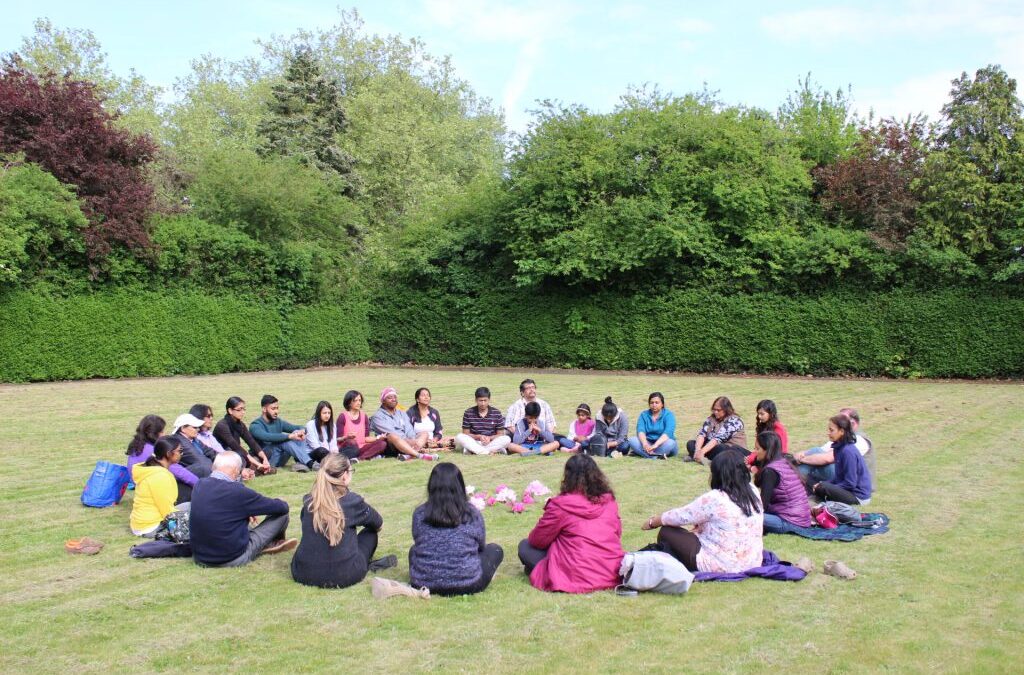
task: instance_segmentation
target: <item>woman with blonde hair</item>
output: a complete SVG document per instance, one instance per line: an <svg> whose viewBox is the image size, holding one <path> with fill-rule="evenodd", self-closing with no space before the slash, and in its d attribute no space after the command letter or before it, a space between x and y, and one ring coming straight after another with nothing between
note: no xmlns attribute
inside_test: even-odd
<svg viewBox="0 0 1024 675"><path fill-rule="evenodd" d="M335 453L325 457L317 474L311 493L304 496L301 514L302 538L291 564L292 578L302 584L330 588L348 587L365 578L378 543L378 533L384 521L379 513L365 502L361 496L349 489L355 468L345 454ZM379 569L388 566L375 563Z"/></svg>

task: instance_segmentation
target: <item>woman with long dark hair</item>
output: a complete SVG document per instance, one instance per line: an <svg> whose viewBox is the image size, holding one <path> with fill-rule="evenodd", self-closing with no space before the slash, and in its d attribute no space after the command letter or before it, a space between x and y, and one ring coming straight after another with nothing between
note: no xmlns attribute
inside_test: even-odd
<svg viewBox="0 0 1024 675"><path fill-rule="evenodd" d="M130 518L130 525L132 533L138 536L152 536L164 518L175 509L175 504L178 494L177 480L169 469L177 464L181 456L181 443L175 436L158 438L153 445L149 456L144 462L135 464L132 470L132 478L136 485Z"/></svg>
<svg viewBox="0 0 1024 675"><path fill-rule="evenodd" d="M140 421L133 438L128 445L127 454L127 466L130 476L136 464L143 464L153 455L155 443L162 437L166 427L166 421L161 417L153 414L144 416ZM176 480L192 487L198 482L198 477L186 468L177 463L174 463L168 468Z"/></svg>
<svg viewBox="0 0 1024 675"><path fill-rule="evenodd" d="M427 486L427 501L414 510L412 521L412 532L414 543L409 552L410 582L415 587L429 589L433 595L461 595L481 592L489 585L504 555L501 547L493 543L487 544L484 521L479 511L468 502L464 480L460 470L454 463L442 462L433 467Z"/></svg>
<svg viewBox="0 0 1024 675"><path fill-rule="evenodd" d="M871 475L863 457L856 446L856 435L850 417L840 414L830 418L828 425L828 437L831 442L834 459L835 477L834 481L823 481L816 483L813 487L814 494L823 501L835 501L851 505L864 505L870 502L872 491Z"/></svg>
<svg viewBox="0 0 1024 675"><path fill-rule="evenodd" d="M754 454L757 470L754 480L755 486L759 488L764 512L763 526L766 533L785 531L782 520L801 527L809 527L813 524L805 484L792 457L783 453L781 439L774 431L762 431L756 437Z"/></svg>
<svg viewBox="0 0 1024 675"><path fill-rule="evenodd" d="M339 451L351 459L366 460L382 455L387 448L387 440L383 438L374 438L370 429L369 418L362 409L364 399L360 391L350 390L345 395L343 401L344 411L337 416L336 435Z"/></svg>
<svg viewBox="0 0 1024 675"><path fill-rule="evenodd" d="M762 565L763 542L762 538L763 520L761 501L751 485L749 472L741 452L725 451L716 455L711 464L710 490L689 504L648 518L641 527L645 530L659 528L658 544L681 562L691 571L736 573ZM693 526L693 531L687 530L686 526Z"/></svg>
<svg viewBox="0 0 1024 675"><path fill-rule="evenodd" d="M711 460L721 452L735 450L747 455L745 430L743 421L736 413L729 397L719 396L712 403L711 414L704 422L695 439L688 441L686 445L689 460L701 463L706 459Z"/></svg>
<svg viewBox="0 0 1024 675"><path fill-rule="evenodd" d="M613 588L620 582L618 570L625 553L621 544L621 519L612 489L606 477L591 456L576 454L566 462L559 494L546 502L542 516L527 538L521 541L518 553L533 586L541 590L574 593L585 593Z"/></svg>
<svg viewBox="0 0 1024 675"><path fill-rule="evenodd" d="M424 448L445 448L450 449L454 444L453 437L444 437L443 428L439 411L430 405L432 398L430 390L426 387L420 387L415 392L413 405L408 408L407 413L418 439L422 441Z"/></svg>
<svg viewBox="0 0 1024 675"><path fill-rule="evenodd" d="M378 533L383 524L383 519L360 495L350 490L350 484L355 470L346 455L335 453L325 456L317 473L311 493L304 496L301 514L302 538L290 564L293 580L303 584L328 588L339 588L354 585L365 577L378 544Z"/></svg>
<svg viewBox="0 0 1024 675"><path fill-rule="evenodd" d="M240 397L232 396L225 402L226 415L214 425L213 434L225 449L236 452L242 460L243 468L248 467L258 475L270 475L276 473L276 468L271 466L266 453L252 435L244 421L246 414L246 402ZM242 446L243 440L248 448L248 453Z"/></svg>
<svg viewBox="0 0 1024 675"><path fill-rule="evenodd" d="M317 462L321 462L328 454L338 452L333 408L328 401L322 400L317 404L313 415L305 426L305 441L309 449L310 457Z"/></svg>

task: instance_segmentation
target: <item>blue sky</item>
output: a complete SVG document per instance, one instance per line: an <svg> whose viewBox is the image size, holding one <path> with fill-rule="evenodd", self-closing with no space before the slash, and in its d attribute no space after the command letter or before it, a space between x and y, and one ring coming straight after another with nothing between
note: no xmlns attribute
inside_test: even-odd
<svg viewBox="0 0 1024 675"><path fill-rule="evenodd" d="M850 86L858 111L900 116L923 111L934 118L949 93L949 81L960 73L998 62L1015 78L1024 78L1024 2L1003 0L973 2L864 0L859 2L621 2L573 0L474 1L459 0L349 1L340 6L359 10L369 32L422 38L431 54L450 54L460 76L504 110L510 129L523 131L537 99L554 99L600 111L609 111L628 86L654 82L663 91L682 93L699 90L705 83L725 101L775 109L806 73L828 89ZM123 74L132 66L153 83L169 88L190 69L190 60L206 52L232 59L257 53L254 39L333 24L338 16L336 0L252 0L248 2L197 2L38 0L7 5L0 20L0 52L16 51L37 17L49 17L57 27L91 29L108 54L112 69Z"/></svg>

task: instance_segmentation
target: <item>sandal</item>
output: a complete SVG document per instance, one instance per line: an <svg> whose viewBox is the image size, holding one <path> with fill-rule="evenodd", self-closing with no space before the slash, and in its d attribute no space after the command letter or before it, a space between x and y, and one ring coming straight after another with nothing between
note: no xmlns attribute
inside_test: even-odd
<svg viewBox="0 0 1024 675"><path fill-rule="evenodd" d="M371 591L374 598L381 600L396 596L400 596L415 597L425 599L429 599L430 595L429 589L425 588L421 589L416 589L409 585L393 580L375 576L371 581Z"/></svg>
<svg viewBox="0 0 1024 675"><path fill-rule="evenodd" d="M841 561L826 560L824 564L824 573L845 580L852 580L857 577L857 573Z"/></svg>
<svg viewBox="0 0 1024 675"><path fill-rule="evenodd" d="M66 552L74 554L94 555L99 553L105 545L101 542L88 537L84 537L80 539L70 539L65 542L65 548Z"/></svg>
<svg viewBox="0 0 1024 675"><path fill-rule="evenodd" d="M815 565L812 560L805 556L803 556L796 561L793 566L798 568L802 570L807 574L813 573L815 569Z"/></svg>

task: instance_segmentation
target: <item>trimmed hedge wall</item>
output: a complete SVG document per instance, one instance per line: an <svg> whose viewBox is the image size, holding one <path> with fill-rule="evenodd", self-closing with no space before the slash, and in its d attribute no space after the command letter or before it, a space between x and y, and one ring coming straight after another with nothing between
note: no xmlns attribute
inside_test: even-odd
<svg viewBox="0 0 1024 675"><path fill-rule="evenodd" d="M241 297L220 297L191 292L109 292L60 300L19 291L0 296L0 380L8 382L210 373L350 363L373 359L389 363L682 370L700 372L774 372L946 377L1024 377L1024 298L985 296L953 291L926 293L897 292L867 296L788 297L768 295L722 297L690 290L624 298L609 294L583 296L505 289L467 298L435 290L393 289L376 297L344 304L280 307Z"/></svg>
<svg viewBox="0 0 1024 675"><path fill-rule="evenodd" d="M734 372L954 377L1024 376L1024 298L981 296L962 291L921 293L899 292L859 296L837 294L815 297L760 295L721 296L693 291L675 291L624 298L610 293L579 296L514 290L486 292L474 298L457 298L434 291L402 289L371 302L371 347L376 359L392 363L454 364L575 367L605 369L658 369L703 372Z"/></svg>
<svg viewBox="0 0 1024 675"><path fill-rule="evenodd" d="M0 310L4 319L0 326L0 380L11 382L116 377L217 373L369 360L364 304L358 303L348 307L297 307L289 310L239 297L220 297L194 292L151 293L147 292L109 292L63 299L39 296L20 291L0 295Z"/></svg>

